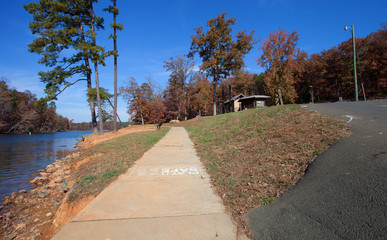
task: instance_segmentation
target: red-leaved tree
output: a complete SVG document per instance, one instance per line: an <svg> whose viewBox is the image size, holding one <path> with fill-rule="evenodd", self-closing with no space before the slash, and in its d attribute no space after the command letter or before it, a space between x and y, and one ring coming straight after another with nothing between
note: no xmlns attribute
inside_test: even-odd
<svg viewBox="0 0 387 240"><path fill-rule="evenodd" d="M282 96L285 102L294 102L297 95L294 85L297 80L296 77L298 70L299 72L296 59L299 57L305 57L306 53L301 52L301 50L296 47L299 39L296 31L294 31L290 34L287 34L283 29L279 29L274 33L270 33L270 35L261 45L260 49L263 53L258 59L258 64L266 69L266 74L265 78L266 90L272 97L273 101L278 95L278 90L281 90Z"/></svg>

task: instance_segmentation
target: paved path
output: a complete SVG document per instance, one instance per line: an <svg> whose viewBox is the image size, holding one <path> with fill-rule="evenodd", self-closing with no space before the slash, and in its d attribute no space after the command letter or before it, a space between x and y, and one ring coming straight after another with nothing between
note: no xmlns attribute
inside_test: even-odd
<svg viewBox="0 0 387 240"><path fill-rule="evenodd" d="M52 239L56 240L67 239L74 240L78 239L109 240L128 239L132 240L183 239L236 239L236 229L231 220L230 216L226 214L220 198L214 194L210 184L209 177L205 171L184 128L173 127L164 138L156 144L123 175L106 189L85 208Z"/></svg>
<svg viewBox="0 0 387 240"><path fill-rule="evenodd" d="M250 211L248 215L250 228L256 239L373 239L386 239L387 231L387 100L377 101L320 104L304 105L308 109L313 110L335 118L348 121L353 134L337 142L315 160L308 169L306 174L299 183L287 192L279 199L268 205Z"/></svg>

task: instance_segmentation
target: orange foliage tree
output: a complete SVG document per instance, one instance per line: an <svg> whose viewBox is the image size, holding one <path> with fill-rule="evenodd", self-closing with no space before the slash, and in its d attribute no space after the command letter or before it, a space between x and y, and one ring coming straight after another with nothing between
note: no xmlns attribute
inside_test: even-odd
<svg viewBox="0 0 387 240"><path fill-rule="evenodd" d="M239 70L244 66L243 58L253 47L254 42L253 35L254 31L247 35L246 30L238 32L235 36L236 40L233 40L231 34L232 30L231 25L236 24L236 19L231 17L227 19L225 17L226 13L222 13L215 18L208 21L206 25L210 28L205 32L203 31L203 27L195 28L196 34L192 39L189 55L192 58L197 52L202 60L200 68L203 71L209 76L213 77L213 112L216 116L216 87L219 82L229 76L231 72Z"/></svg>
<svg viewBox="0 0 387 240"><path fill-rule="evenodd" d="M202 115L210 115L208 114L212 111L211 100L211 85L210 81L206 78L205 74L201 73L196 73L191 79L190 83L189 84L189 91L190 107L189 111L191 116Z"/></svg>
<svg viewBox="0 0 387 240"><path fill-rule="evenodd" d="M127 86L120 88L120 92L127 101L128 108L128 112L132 117L132 121L135 123L139 123L143 124L151 123L164 122L165 118L164 111L165 113L165 108L162 102L161 96L156 95L154 87L150 81L139 86L135 78L131 77L128 82Z"/></svg>
<svg viewBox="0 0 387 240"><path fill-rule="evenodd" d="M294 102L297 95L294 85L297 80L295 73L299 71L296 58L306 58L306 53L297 48L298 36L297 32L293 31L291 34L287 34L283 29L279 29L274 33L270 33L270 35L261 45L260 49L263 53L257 60L260 66L264 67L266 71L265 83L267 92L271 95L273 101L278 95L278 91L280 89L285 102Z"/></svg>

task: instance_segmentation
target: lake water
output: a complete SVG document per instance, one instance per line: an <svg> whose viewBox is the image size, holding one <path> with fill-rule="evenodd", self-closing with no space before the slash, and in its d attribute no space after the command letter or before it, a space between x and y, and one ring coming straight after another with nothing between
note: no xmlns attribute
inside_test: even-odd
<svg viewBox="0 0 387 240"><path fill-rule="evenodd" d="M34 134L30 135L26 134L16 135L0 135L0 203L4 197L9 195L13 192L19 191L22 189L28 190L33 188L29 184L24 182L34 179L29 175L36 174L37 170L42 169L56 160L64 157L66 151L73 150L73 146L80 140L82 135L86 135L92 133L91 131L71 131L67 132L62 132L47 134Z"/></svg>

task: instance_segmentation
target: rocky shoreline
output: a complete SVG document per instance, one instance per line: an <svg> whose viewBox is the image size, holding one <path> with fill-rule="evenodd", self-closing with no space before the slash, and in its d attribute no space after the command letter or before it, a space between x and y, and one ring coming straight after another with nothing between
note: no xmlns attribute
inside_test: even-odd
<svg viewBox="0 0 387 240"><path fill-rule="evenodd" d="M88 195L75 199L71 198L72 192L72 187L81 175L77 174L79 167L97 157L103 155L103 153L97 153L92 156L83 153L90 147L98 144L104 141L133 133L148 131L155 131L155 126L132 126L121 129L117 132L110 132L103 135L91 134L83 136L81 140L75 145L79 148L69 153L65 158L58 160L41 170L39 170L29 184L35 188L29 191L23 190L13 193L9 196L4 198L4 202L0 207L0 239L9 240L21 240L50 239L67 223L75 216L90 202L94 199L94 194Z"/></svg>
<svg viewBox="0 0 387 240"><path fill-rule="evenodd" d="M62 205L66 204L65 201L68 191L72 187L68 180L71 174L71 164L75 158L80 156L80 152L73 152L61 160L57 160L52 164L49 165L44 169L37 171L37 175L34 179L30 181L30 185L35 188L29 191L23 190L13 193L9 196L4 198L4 202L0 207L0 221L2 226L0 230L0 238L5 240L20 239L49 239L56 228L66 221L62 216L64 214L59 214L58 210L63 209ZM57 218L61 215L60 219Z"/></svg>

